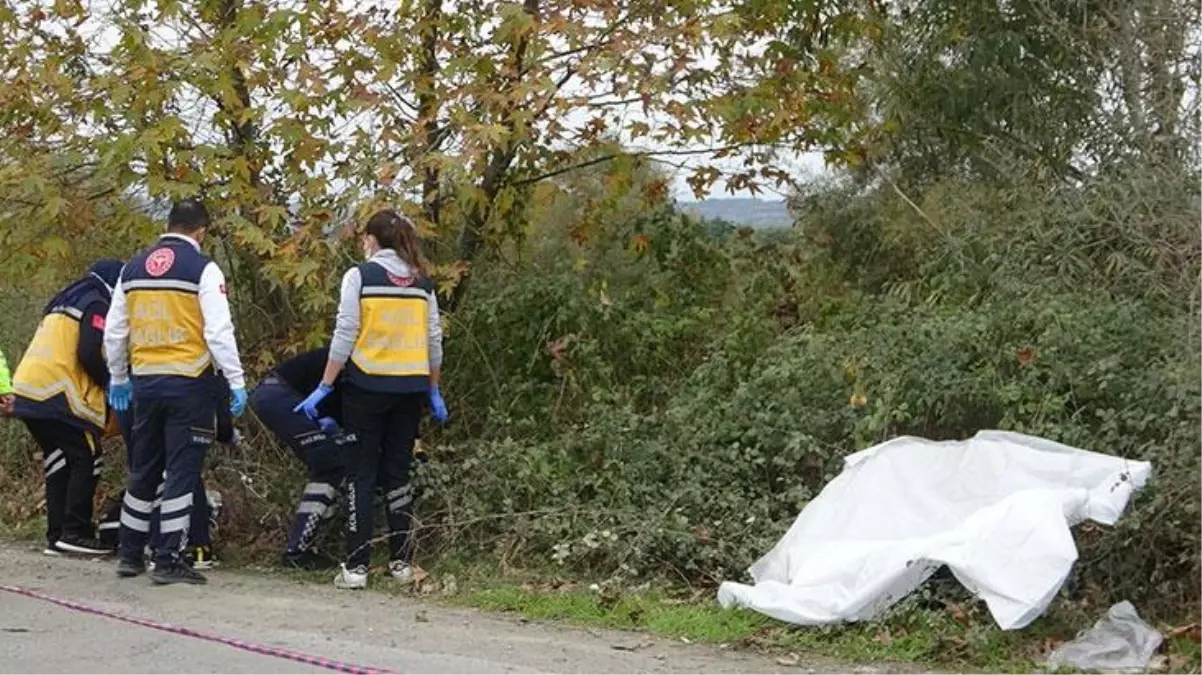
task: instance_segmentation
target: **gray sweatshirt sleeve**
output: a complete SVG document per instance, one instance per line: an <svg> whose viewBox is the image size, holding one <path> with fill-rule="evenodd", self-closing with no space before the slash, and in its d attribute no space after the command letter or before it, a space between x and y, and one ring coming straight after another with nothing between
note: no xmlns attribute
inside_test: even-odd
<svg viewBox="0 0 1202 675"><path fill-rule="evenodd" d="M358 338L360 327L360 310L359 299L362 281L358 267L353 267L344 274L341 286L339 307L334 332L329 351L329 360L339 363L345 363L349 357Z"/></svg>
<svg viewBox="0 0 1202 675"><path fill-rule="evenodd" d="M441 366L443 357L442 340L442 332L438 302L436 292L432 291L429 293L428 310L428 341L429 363L432 370Z"/></svg>

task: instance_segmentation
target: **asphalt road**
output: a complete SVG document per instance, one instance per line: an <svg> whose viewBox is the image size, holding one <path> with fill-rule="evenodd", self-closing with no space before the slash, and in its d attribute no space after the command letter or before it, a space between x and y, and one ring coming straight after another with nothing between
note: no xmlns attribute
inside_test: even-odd
<svg viewBox="0 0 1202 675"><path fill-rule="evenodd" d="M33 590L101 610L243 641L400 673L472 673L517 672L599 673L618 672L804 672L815 668L783 667L769 657L683 644L630 633L575 630L537 623L522 623L510 617L444 607L369 591L351 592L275 577L218 570L209 574L209 586L153 587L145 577L126 580L115 578L113 561L48 558L19 544L0 544L0 584ZM0 590L0 672L49 673L78 672L111 673L174 672L227 673L331 672L314 666L68 608Z"/></svg>

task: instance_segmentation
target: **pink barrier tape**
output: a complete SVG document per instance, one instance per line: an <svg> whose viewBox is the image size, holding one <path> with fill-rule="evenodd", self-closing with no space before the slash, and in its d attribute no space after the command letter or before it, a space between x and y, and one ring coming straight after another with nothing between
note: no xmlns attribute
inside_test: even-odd
<svg viewBox="0 0 1202 675"><path fill-rule="evenodd" d="M392 671L351 664L281 648L259 645L232 638L206 633L192 629L124 615L75 602L58 598L24 587L0 584L0 590L52 603L70 609L161 631L222 644L252 653L284 659L333 671L353 675L394 675Z"/></svg>

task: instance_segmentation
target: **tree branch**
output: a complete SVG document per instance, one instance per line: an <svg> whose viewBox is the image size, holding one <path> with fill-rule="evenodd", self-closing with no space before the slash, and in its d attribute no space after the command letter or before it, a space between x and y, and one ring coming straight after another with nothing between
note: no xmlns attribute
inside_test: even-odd
<svg viewBox="0 0 1202 675"><path fill-rule="evenodd" d="M718 153L750 147L757 144L748 143L714 148L683 150L654 150L630 152L620 152L606 154L566 166L557 168L538 175L509 182L510 186L517 187L531 184L591 166L614 160L621 157L650 158L673 156L693 156Z"/></svg>

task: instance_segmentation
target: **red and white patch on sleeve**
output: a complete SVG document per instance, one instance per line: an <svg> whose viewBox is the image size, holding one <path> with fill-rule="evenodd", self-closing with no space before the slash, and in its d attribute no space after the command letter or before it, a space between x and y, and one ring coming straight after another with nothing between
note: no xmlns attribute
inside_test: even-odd
<svg viewBox="0 0 1202 675"><path fill-rule="evenodd" d="M91 324L93 328L99 330L104 331L106 323L105 317L98 314L92 316Z"/></svg>

